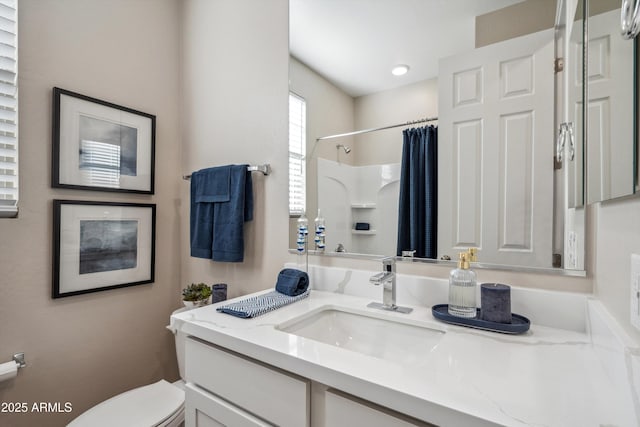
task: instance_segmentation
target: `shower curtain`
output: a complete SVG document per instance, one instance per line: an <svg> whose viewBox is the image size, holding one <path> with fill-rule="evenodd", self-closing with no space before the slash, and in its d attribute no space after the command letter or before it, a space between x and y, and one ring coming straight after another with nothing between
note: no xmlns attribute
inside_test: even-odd
<svg viewBox="0 0 640 427"><path fill-rule="evenodd" d="M420 128L407 129L403 131L403 146L400 184L398 226L397 255L402 255L402 251L415 250L415 257L432 258L437 258L437 156L437 128L433 126L427 126Z"/></svg>

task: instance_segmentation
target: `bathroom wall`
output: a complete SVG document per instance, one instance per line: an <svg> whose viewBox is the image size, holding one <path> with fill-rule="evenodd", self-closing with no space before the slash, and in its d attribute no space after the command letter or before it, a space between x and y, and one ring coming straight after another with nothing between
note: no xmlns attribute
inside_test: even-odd
<svg viewBox="0 0 640 427"><path fill-rule="evenodd" d="M355 129L366 129L402 123L428 117L437 117L438 105L438 88L437 79L435 78L403 86L393 89L359 97L355 99ZM363 165L397 163L401 162L402 148L402 127L358 135L355 139L353 154L356 165ZM415 125L420 126L437 123L437 122Z"/></svg>
<svg viewBox="0 0 640 427"><path fill-rule="evenodd" d="M640 343L640 332L630 324L630 282L631 278L630 267L630 257L631 253L640 254L640 198L635 196L625 199L599 203L588 213L594 212L595 217L594 221L596 229L595 244L596 250L593 268L595 279L595 293L626 331Z"/></svg>
<svg viewBox="0 0 640 427"><path fill-rule="evenodd" d="M526 0L519 3L482 15L476 17L475 24L476 48L484 46L501 41L547 29L553 27L555 23L556 7L557 0ZM540 3L544 3L544 7L540 7ZM526 20L521 18L526 16Z"/></svg>
<svg viewBox="0 0 640 427"><path fill-rule="evenodd" d="M254 220L245 225L245 258L243 263L218 263L189 256L189 182L179 182L182 203L179 207L182 239L180 243L181 283L200 282L215 283L224 282L229 285L228 295L232 297L272 287L287 255L288 227L288 0L259 1L251 0L183 0L182 4L182 138L183 144L181 172L187 174L202 168L233 163L271 164L273 172L269 177L253 172L254 196Z"/></svg>
<svg viewBox="0 0 640 427"><path fill-rule="evenodd" d="M122 391L165 378L177 380L173 336L166 328L170 312L180 306L179 209L180 169L179 96L179 0L19 0L20 195L19 218L0 220L0 362L9 361L14 352L25 351L28 366L19 371L17 378L0 384L0 402L25 402L30 406L27 414L0 413L0 426L62 426L92 405ZM155 188L153 196L70 190L50 188L51 136L51 92L53 85L157 115ZM157 204L156 281L150 284L53 300L51 296L52 258L52 199L61 199L153 203ZM32 412L32 405L38 402L72 404L71 413Z"/></svg>
<svg viewBox="0 0 640 427"><path fill-rule="evenodd" d="M121 391L163 378L177 379L172 335L164 329L170 312L179 306L179 290L191 281L227 281L233 296L273 286L274 279L285 260L296 260L295 255L287 255L287 177L287 0L263 2L247 0L20 0L20 93L21 189L20 218L0 220L0 255L3 271L0 281L0 361L9 360L14 352L26 351L28 365L13 382L0 383L0 402L72 402L73 413L0 414L0 426L62 425L93 404ZM142 196L50 189L51 89L55 85L158 115L155 196ZM157 203L158 207L156 283L52 301L51 297L51 200L55 198ZM275 172L268 178L253 173L256 201L255 220L246 226L247 245L244 264L218 264L188 257L188 185L179 176L202 167L230 163L271 163ZM496 280L522 286L590 293L594 274L597 294L632 337L640 337L629 325L629 253L640 253L639 198L607 203L588 211L596 214L588 223L590 277L580 278L484 270L478 271L480 281ZM398 266L401 272L447 278L448 267L408 264ZM311 262L376 270L380 262L311 257Z"/></svg>

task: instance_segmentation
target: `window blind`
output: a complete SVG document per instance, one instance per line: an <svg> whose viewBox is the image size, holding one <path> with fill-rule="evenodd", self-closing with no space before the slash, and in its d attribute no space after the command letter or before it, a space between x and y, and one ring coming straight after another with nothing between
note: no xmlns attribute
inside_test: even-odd
<svg viewBox="0 0 640 427"><path fill-rule="evenodd" d="M121 147L113 144L87 140L81 140L81 151L79 167L83 175L84 181L94 186L120 188Z"/></svg>
<svg viewBox="0 0 640 427"><path fill-rule="evenodd" d="M305 164L306 146L306 103L304 99L290 92L289 99L289 212L290 216L296 216L301 214L305 209L306 180L305 176L306 170Z"/></svg>
<svg viewBox="0 0 640 427"><path fill-rule="evenodd" d="M0 0L0 217L17 217L18 189L18 144L17 87L17 0Z"/></svg>

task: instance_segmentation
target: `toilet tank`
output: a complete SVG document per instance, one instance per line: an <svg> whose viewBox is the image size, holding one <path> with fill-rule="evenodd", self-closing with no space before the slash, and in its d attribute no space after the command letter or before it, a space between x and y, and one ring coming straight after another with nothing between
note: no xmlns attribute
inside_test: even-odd
<svg viewBox="0 0 640 427"><path fill-rule="evenodd" d="M174 331L175 340L176 346L176 354L180 377L183 381L185 378L185 334L180 331Z"/></svg>
<svg viewBox="0 0 640 427"><path fill-rule="evenodd" d="M179 326L174 319L170 319L170 324L166 327L174 334L175 340L175 347L180 377L183 381L185 376L185 343L186 337L184 333L179 330ZM188 308L184 307L174 311L172 314L177 314L184 311L188 310Z"/></svg>

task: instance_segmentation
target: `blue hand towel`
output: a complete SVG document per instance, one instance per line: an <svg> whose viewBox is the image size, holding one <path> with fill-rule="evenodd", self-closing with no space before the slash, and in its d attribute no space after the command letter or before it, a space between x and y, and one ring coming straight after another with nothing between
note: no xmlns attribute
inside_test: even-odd
<svg viewBox="0 0 640 427"><path fill-rule="evenodd" d="M191 185L195 192L194 195L196 203L204 203L227 202L230 200L231 166L224 166L206 169L193 173L191 179Z"/></svg>
<svg viewBox="0 0 640 427"><path fill-rule="evenodd" d="M272 291L265 294L252 297L233 303L219 307L215 310L241 318L247 318L256 317L284 306L298 301L309 296L310 290L297 296L291 296L285 295L277 291Z"/></svg>
<svg viewBox="0 0 640 427"><path fill-rule="evenodd" d="M275 287L276 291L289 296L297 296L307 291L309 284L309 278L307 273L303 271L295 269L286 268L281 270L278 276L277 282Z"/></svg>
<svg viewBox="0 0 640 427"><path fill-rule="evenodd" d="M242 262L244 257L244 222L253 220L253 198L251 174L246 165L233 165L210 168L194 172L191 179L191 209L190 216L191 256L195 257L211 259L215 261Z"/></svg>

